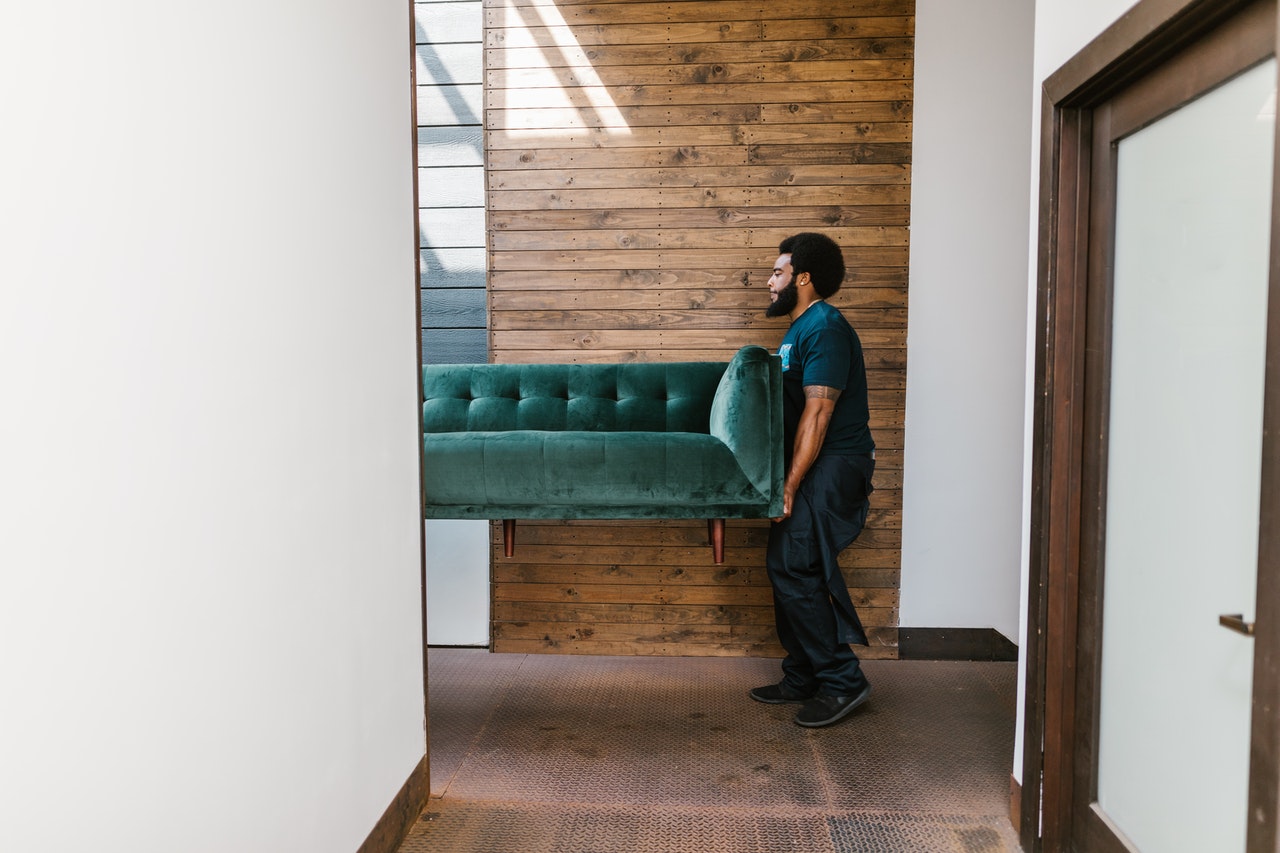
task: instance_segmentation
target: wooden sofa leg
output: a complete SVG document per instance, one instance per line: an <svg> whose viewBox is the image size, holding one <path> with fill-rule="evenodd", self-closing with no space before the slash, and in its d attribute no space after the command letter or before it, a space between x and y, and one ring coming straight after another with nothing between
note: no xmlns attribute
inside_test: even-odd
<svg viewBox="0 0 1280 853"><path fill-rule="evenodd" d="M708 527L709 539L713 552L714 561L717 565L724 562L725 518L708 519Z"/></svg>
<svg viewBox="0 0 1280 853"><path fill-rule="evenodd" d="M504 556L509 558L514 555L516 519L503 519L503 534Z"/></svg>

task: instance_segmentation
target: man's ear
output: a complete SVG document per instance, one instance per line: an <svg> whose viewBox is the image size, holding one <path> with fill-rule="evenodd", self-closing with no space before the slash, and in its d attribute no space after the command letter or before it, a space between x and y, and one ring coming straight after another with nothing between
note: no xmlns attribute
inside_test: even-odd
<svg viewBox="0 0 1280 853"><path fill-rule="evenodd" d="M798 274L796 277L796 282L797 286L808 285L812 285L810 273L806 271Z"/></svg>

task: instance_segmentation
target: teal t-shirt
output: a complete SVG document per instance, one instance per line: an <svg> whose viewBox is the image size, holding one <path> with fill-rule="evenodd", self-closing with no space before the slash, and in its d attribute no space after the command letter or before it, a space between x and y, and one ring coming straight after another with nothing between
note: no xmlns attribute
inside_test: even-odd
<svg viewBox="0 0 1280 853"><path fill-rule="evenodd" d="M857 334L839 311L824 301L813 304L792 323L779 349L783 368L785 449L789 460L794 445L795 431L805 403L803 386L819 385L841 389L820 453L840 455L871 454L875 446L869 426L868 388L862 347Z"/></svg>

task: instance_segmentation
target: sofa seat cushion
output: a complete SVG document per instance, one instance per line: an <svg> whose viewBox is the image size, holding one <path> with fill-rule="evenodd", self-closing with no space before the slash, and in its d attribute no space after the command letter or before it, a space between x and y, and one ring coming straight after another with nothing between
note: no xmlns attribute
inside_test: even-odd
<svg viewBox="0 0 1280 853"><path fill-rule="evenodd" d="M502 518L647 517L713 517L745 514L731 508L761 504L762 497L745 475L727 445L708 434L677 432L516 431L430 433L424 436L424 484L426 517L433 517L432 506L448 507L448 517Z"/></svg>

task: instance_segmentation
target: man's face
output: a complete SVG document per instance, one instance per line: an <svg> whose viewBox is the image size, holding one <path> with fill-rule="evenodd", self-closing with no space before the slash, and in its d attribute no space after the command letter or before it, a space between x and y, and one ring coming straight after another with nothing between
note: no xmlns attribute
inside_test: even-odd
<svg viewBox="0 0 1280 853"><path fill-rule="evenodd" d="M766 312L766 316L773 317L789 315L797 305L798 293L793 277L790 254L781 254L774 265L773 273L768 281L771 303Z"/></svg>

